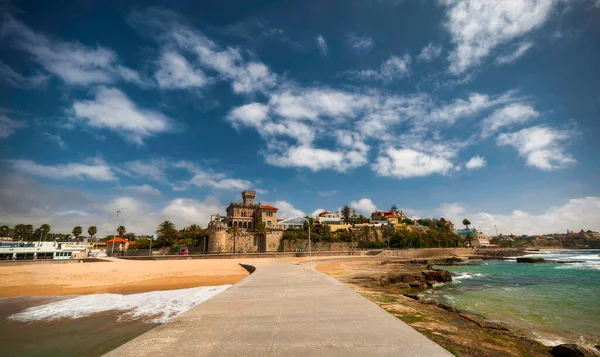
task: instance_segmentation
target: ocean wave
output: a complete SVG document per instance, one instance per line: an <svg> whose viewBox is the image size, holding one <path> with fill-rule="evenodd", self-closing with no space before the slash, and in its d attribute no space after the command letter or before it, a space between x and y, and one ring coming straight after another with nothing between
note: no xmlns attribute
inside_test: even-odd
<svg viewBox="0 0 600 357"><path fill-rule="evenodd" d="M163 323L192 308L229 288L231 284L212 287L200 287L194 288L151 292L127 295L115 294L96 294L84 295L28 308L22 312L9 316L8 319L24 322L56 320L66 318L76 319L110 311L124 311L119 317L119 321L142 319L146 322L153 323Z"/></svg>
<svg viewBox="0 0 600 357"><path fill-rule="evenodd" d="M471 279L475 277L482 277L486 275L479 273L465 273L461 273L461 274L457 276L452 276L453 281L456 280L460 281L461 280L467 279Z"/></svg>
<svg viewBox="0 0 600 357"><path fill-rule="evenodd" d="M563 270L568 270L572 269L579 270L600 270L600 264L596 262L587 262L585 263L571 263L559 264L561 265L557 267L554 269Z"/></svg>

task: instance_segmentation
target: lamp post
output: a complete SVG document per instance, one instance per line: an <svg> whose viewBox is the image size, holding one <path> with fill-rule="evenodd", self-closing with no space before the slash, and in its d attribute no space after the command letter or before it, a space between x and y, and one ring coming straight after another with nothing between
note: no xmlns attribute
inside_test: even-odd
<svg viewBox="0 0 600 357"><path fill-rule="evenodd" d="M113 243L111 251L111 256L114 256L114 249L116 237L117 229L118 225L118 221L119 215L121 212L121 210L117 210L116 213L116 222L113 239Z"/></svg>
<svg viewBox="0 0 600 357"><path fill-rule="evenodd" d="M309 221L308 233L308 237L309 243L308 241L309 247L309 263L312 268L312 260L311 243L311 225Z"/></svg>

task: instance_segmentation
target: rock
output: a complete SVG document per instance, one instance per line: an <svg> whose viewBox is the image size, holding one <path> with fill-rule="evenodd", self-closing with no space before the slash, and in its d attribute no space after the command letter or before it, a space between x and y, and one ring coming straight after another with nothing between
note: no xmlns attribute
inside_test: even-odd
<svg viewBox="0 0 600 357"><path fill-rule="evenodd" d="M436 300L432 299L421 299L420 302L424 304L437 305L440 303Z"/></svg>
<svg viewBox="0 0 600 357"><path fill-rule="evenodd" d="M395 284L399 282L401 277L398 275L389 275L390 284Z"/></svg>
<svg viewBox="0 0 600 357"><path fill-rule="evenodd" d="M418 295L414 294L404 293L406 294L402 294L406 297L419 301L420 299L420 297Z"/></svg>
<svg viewBox="0 0 600 357"><path fill-rule="evenodd" d="M396 287L400 289L406 289L410 288L410 285L407 283L400 283L396 284Z"/></svg>
<svg viewBox="0 0 600 357"><path fill-rule="evenodd" d="M455 312L457 311L456 308L453 307L445 303L438 303L437 306L447 311L451 312Z"/></svg>
<svg viewBox="0 0 600 357"><path fill-rule="evenodd" d="M433 286L435 282L433 281L426 281L426 283L425 283L428 288L434 287Z"/></svg>
<svg viewBox="0 0 600 357"><path fill-rule="evenodd" d="M517 263L542 263L546 262L544 258L532 257L520 257L516 259L517 261Z"/></svg>
<svg viewBox="0 0 600 357"><path fill-rule="evenodd" d="M419 282L424 281L423 276L421 275L413 275L413 278L414 280Z"/></svg>
<svg viewBox="0 0 600 357"><path fill-rule="evenodd" d="M447 282L451 282L452 280L450 272L446 270L428 270L422 272L423 276L426 281Z"/></svg>
<svg viewBox="0 0 600 357"><path fill-rule="evenodd" d="M418 282L412 282L408 284L410 285L409 286L412 288L419 288L421 284Z"/></svg>
<svg viewBox="0 0 600 357"><path fill-rule="evenodd" d="M402 282L405 283L410 283L414 281L416 281L415 280L412 274L409 274L405 273L407 274L402 274L401 279Z"/></svg>
<svg viewBox="0 0 600 357"><path fill-rule="evenodd" d="M379 282L381 287L384 287L390 284L390 278L387 276L383 276L385 277L380 277Z"/></svg>
<svg viewBox="0 0 600 357"><path fill-rule="evenodd" d="M553 347L549 352L555 357L596 357L600 356L600 353L597 352L589 348L580 345L574 344L562 344Z"/></svg>

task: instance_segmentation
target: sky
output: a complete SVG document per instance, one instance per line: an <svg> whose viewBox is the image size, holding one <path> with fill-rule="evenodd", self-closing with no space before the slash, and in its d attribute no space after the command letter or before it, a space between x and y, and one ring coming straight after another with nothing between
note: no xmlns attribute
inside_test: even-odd
<svg viewBox="0 0 600 357"><path fill-rule="evenodd" d="M51 224L53 232L70 232L75 225L98 227L99 236L113 234L116 210L122 210L119 223L135 234L152 234L162 220L169 219L180 228L193 223L206 226L211 214L223 213L230 201L240 201L242 189L257 190L257 201L279 207L279 217L294 217L350 205L363 214L395 205L411 218L446 217L460 227L463 217L488 234L531 234L600 229L600 0L441 0L225 1L213 2L120 1L0 2L0 224Z"/></svg>

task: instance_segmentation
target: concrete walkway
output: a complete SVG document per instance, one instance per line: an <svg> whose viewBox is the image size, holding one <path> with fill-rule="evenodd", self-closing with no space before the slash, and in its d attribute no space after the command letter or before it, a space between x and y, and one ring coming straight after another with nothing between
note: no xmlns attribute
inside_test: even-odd
<svg viewBox="0 0 600 357"><path fill-rule="evenodd" d="M453 356L442 348L398 319L336 280L310 268L288 263L269 263L258 267L254 273L231 288L165 324L154 329L107 354L106 356L171 356L175 357L192 356L300 356L304 357L321 356Z"/></svg>

